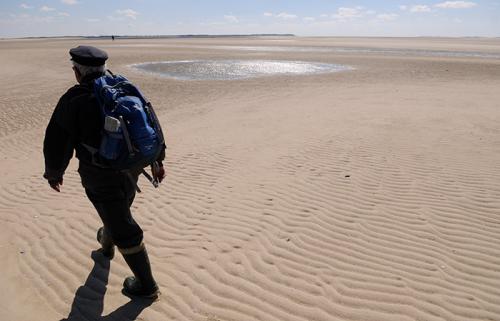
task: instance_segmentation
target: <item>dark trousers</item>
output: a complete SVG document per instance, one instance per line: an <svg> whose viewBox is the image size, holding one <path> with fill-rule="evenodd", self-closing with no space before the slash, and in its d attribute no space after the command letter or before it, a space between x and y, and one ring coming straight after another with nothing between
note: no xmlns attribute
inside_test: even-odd
<svg viewBox="0 0 500 321"><path fill-rule="evenodd" d="M105 228L110 234L115 245L123 249L129 248L140 245L143 239L143 231L133 218L130 209L136 193L135 184L138 178L138 173L132 174L132 180L125 174L120 172L102 169L97 167L80 162L79 172L81 177L83 186L89 199L96 209L102 221Z"/></svg>

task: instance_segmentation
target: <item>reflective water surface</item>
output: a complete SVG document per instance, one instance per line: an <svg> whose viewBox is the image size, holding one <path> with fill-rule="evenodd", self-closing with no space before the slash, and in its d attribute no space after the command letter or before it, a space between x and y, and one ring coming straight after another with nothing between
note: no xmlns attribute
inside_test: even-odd
<svg viewBox="0 0 500 321"><path fill-rule="evenodd" d="M389 55L412 56L445 57L482 58L491 58L498 59L500 58L500 54L480 52L468 51L436 50L414 49L390 48L336 47L319 47L303 46L299 47L293 46L235 46L214 45L210 46L197 46L200 48L207 48L223 50L257 51L264 52L316 52L349 53L372 54L384 54Z"/></svg>
<svg viewBox="0 0 500 321"><path fill-rule="evenodd" d="M324 47L316 46L249 46L227 45L190 45L186 46L182 45L150 44L123 44L119 45L108 45L103 47L159 47L182 48L212 49L219 50L255 51L256 52L316 52L320 53L361 54L378 54L398 56L412 56L435 57L477 58L500 59L500 54L492 52L463 51L445 50L390 48L351 47L332 47L328 46Z"/></svg>
<svg viewBox="0 0 500 321"><path fill-rule="evenodd" d="M166 77L184 80L228 80L277 75L294 75L324 73L335 72L352 69L347 66L332 64L297 61L254 60L191 60L187 61L171 61L144 63L131 65L137 69Z"/></svg>

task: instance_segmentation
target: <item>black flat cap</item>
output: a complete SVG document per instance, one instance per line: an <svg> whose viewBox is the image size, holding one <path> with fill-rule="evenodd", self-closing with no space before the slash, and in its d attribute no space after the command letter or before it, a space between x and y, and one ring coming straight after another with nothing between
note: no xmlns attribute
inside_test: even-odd
<svg viewBox="0 0 500 321"><path fill-rule="evenodd" d="M87 66L100 66L105 64L105 61L109 58L106 52L102 50L95 47L89 46L77 46L79 47L73 48L69 51L72 58L72 60L79 64Z"/></svg>

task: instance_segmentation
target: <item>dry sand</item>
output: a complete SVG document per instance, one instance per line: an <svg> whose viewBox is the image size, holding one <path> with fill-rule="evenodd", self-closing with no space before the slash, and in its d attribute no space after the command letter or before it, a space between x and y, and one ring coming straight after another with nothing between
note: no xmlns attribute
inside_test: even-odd
<svg viewBox="0 0 500 321"><path fill-rule="evenodd" d="M362 53L270 52L213 49L211 45L343 46L478 51L500 54L500 39L401 39L258 38L252 39L220 39L96 41L71 39L57 40L0 40L0 152L0 223L1 274L0 320L134 320L267 321L356 320L375 321L500 320L500 59L404 56ZM143 194L138 196L132 210L143 228L153 267L162 291L161 300L148 307L121 296L121 282L130 273L120 256L109 264L91 252L98 248L94 236L101 222L84 195L76 170L77 160L71 162L60 194L52 191L41 177L43 170L42 143L45 126L59 97L73 82L67 51L78 44L95 44L110 52L110 69L128 76L141 87L159 111L168 137L167 181L156 191L142 180ZM148 76L126 66L141 61L200 59L281 59L340 63L354 66L354 71L311 76L271 77L232 81L180 81Z"/></svg>

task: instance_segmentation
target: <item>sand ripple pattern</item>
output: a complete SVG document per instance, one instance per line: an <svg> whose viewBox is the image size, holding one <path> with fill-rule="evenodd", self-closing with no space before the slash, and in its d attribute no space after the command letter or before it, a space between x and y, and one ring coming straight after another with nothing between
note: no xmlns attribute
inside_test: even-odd
<svg viewBox="0 0 500 321"><path fill-rule="evenodd" d="M428 168L419 164L430 164L409 152L397 155L385 150L372 149L370 141L361 142L354 148L346 148L349 137L327 137L310 141L277 159L271 166L277 175L271 180L261 180L257 176L243 184L238 176L247 165L244 157L230 159L226 150L173 155L168 162L169 174L166 185L156 191L143 183L146 192L136 200L135 214L145 229L154 267L164 291L163 298L144 313L146 320L176 319L183 320L497 320L500 313L500 251L497 245L500 241L498 212L500 201L498 165L489 172L471 172L467 164L436 162ZM0 192L2 210L21 215L23 224L16 227L18 234L26 236L19 241L22 269L44 295L49 305L61 314L66 314L75 290L89 270L89 252L96 247L94 236L98 221L87 201L83 198L77 175L70 174L65 185L65 195L53 194L46 199L46 186L35 176ZM127 271L119 259L110 277L108 294L118 293L120 281ZM91 291L85 294L90 301L96 294Z"/></svg>

